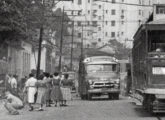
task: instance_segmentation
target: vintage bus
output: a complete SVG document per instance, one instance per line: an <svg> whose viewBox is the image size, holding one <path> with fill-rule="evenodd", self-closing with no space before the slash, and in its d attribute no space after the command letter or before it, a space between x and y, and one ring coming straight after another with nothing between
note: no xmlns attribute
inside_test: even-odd
<svg viewBox="0 0 165 120"><path fill-rule="evenodd" d="M82 99L84 99L86 98L90 100L94 96L109 95L107 96L111 99L119 99L120 88L120 84L119 69L118 71L119 65L118 60L113 57L109 56L95 56L91 57L88 57L80 61L79 72L79 92Z"/></svg>

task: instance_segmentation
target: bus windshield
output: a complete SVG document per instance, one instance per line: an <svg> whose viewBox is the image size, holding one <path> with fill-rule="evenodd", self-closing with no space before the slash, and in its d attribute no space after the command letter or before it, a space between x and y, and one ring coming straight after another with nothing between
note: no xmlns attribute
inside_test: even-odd
<svg viewBox="0 0 165 120"><path fill-rule="evenodd" d="M117 68L116 70L117 65L115 64L96 64L94 65L87 65L87 70L88 74L90 72L99 72L97 71L101 72L100 71L112 72L116 72Z"/></svg>

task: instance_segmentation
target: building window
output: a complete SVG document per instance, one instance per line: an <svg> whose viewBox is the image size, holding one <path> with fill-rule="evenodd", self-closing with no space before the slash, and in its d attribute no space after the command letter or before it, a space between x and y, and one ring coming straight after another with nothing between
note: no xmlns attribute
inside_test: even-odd
<svg viewBox="0 0 165 120"><path fill-rule="evenodd" d="M101 31L101 27L98 27L98 31Z"/></svg>
<svg viewBox="0 0 165 120"><path fill-rule="evenodd" d="M142 5L144 5L144 0L142 0Z"/></svg>
<svg viewBox="0 0 165 120"><path fill-rule="evenodd" d="M98 38L98 41L101 42L101 38Z"/></svg>
<svg viewBox="0 0 165 120"><path fill-rule="evenodd" d="M74 11L71 11L72 16L74 13Z"/></svg>
<svg viewBox="0 0 165 120"><path fill-rule="evenodd" d="M112 3L115 3L116 1L117 0L112 0Z"/></svg>
<svg viewBox="0 0 165 120"><path fill-rule="evenodd" d="M115 37L115 32L111 32L111 37Z"/></svg>
<svg viewBox="0 0 165 120"><path fill-rule="evenodd" d="M99 9L101 9L101 5L99 5Z"/></svg>
<svg viewBox="0 0 165 120"><path fill-rule="evenodd" d="M87 24L90 25L90 21L88 21Z"/></svg>
<svg viewBox="0 0 165 120"><path fill-rule="evenodd" d="M105 24L108 25L108 21L105 21Z"/></svg>
<svg viewBox="0 0 165 120"><path fill-rule="evenodd" d="M88 3L90 3L90 0L88 0Z"/></svg>
<svg viewBox="0 0 165 120"><path fill-rule="evenodd" d="M124 10L122 8L121 13L124 14Z"/></svg>
<svg viewBox="0 0 165 120"><path fill-rule="evenodd" d="M92 24L95 28L97 25L97 21L92 21Z"/></svg>
<svg viewBox="0 0 165 120"><path fill-rule="evenodd" d="M108 10L106 10L106 14L108 14Z"/></svg>
<svg viewBox="0 0 165 120"><path fill-rule="evenodd" d="M111 15L115 15L116 14L116 10L114 9L111 10Z"/></svg>
<svg viewBox="0 0 165 120"><path fill-rule="evenodd" d="M139 10L139 15L141 15L141 10Z"/></svg>
<svg viewBox="0 0 165 120"><path fill-rule="evenodd" d="M111 21L111 26L115 26L115 21Z"/></svg>
<svg viewBox="0 0 165 120"><path fill-rule="evenodd" d="M151 5L151 0L149 0L149 5Z"/></svg>
<svg viewBox="0 0 165 120"><path fill-rule="evenodd" d="M81 21L78 21L77 24L79 26L81 26Z"/></svg>
<svg viewBox="0 0 165 120"><path fill-rule="evenodd" d="M108 36L108 32L107 33L106 31L105 36Z"/></svg>
<svg viewBox="0 0 165 120"><path fill-rule="evenodd" d="M121 21L121 24L124 25L124 21Z"/></svg>
<svg viewBox="0 0 165 120"><path fill-rule="evenodd" d="M99 16L99 20L101 20L101 18L103 17Z"/></svg>
<svg viewBox="0 0 165 120"><path fill-rule="evenodd" d="M141 5L141 0L139 0L139 4Z"/></svg>
<svg viewBox="0 0 165 120"><path fill-rule="evenodd" d="M88 10L88 14L90 14L90 10Z"/></svg>
<svg viewBox="0 0 165 120"><path fill-rule="evenodd" d="M93 10L94 15L96 12L97 14L97 10Z"/></svg>
<svg viewBox="0 0 165 120"><path fill-rule="evenodd" d="M121 1L124 2L124 0Z"/></svg>
<svg viewBox="0 0 165 120"><path fill-rule="evenodd" d="M78 5L81 5L82 4L82 0L78 0Z"/></svg>
<svg viewBox="0 0 165 120"><path fill-rule="evenodd" d="M124 35L124 32L121 32L121 35Z"/></svg>
<svg viewBox="0 0 165 120"><path fill-rule="evenodd" d="M141 25L141 20L138 20L139 26Z"/></svg>
<svg viewBox="0 0 165 120"><path fill-rule="evenodd" d="M156 14L165 14L165 6L157 6L156 9Z"/></svg>
<svg viewBox="0 0 165 120"><path fill-rule="evenodd" d="M78 33L78 38L81 38L81 33Z"/></svg>

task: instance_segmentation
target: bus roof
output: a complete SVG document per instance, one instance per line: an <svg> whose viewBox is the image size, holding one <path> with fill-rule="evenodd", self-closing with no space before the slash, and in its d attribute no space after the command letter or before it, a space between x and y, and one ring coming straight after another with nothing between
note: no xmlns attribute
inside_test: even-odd
<svg viewBox="0 0 165 120"><path fill-rule="evenodd" d="M94 62L90 62L86 64L91 65L96 65L99 64L97 65L104 64L117 64L117 62L105 62L101 61L98 61Z"/></svg>
<svg viewBox="0 0 165 120"><path fill-rule="evenodd" d="M84 63L89 64L117 64L118 62L118 61L115 57L107 56L97 56L93 57L89 57L84 59Z"/></svg>

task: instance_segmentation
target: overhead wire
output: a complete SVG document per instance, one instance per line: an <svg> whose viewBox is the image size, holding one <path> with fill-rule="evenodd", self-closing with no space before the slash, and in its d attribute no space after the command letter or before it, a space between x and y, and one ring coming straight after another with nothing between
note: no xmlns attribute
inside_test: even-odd
<svg viewBox="0 0 165 120"><path fill-rule="evenodd" d="M94 2L103 2L115 4L119 4L128 5L135 6L148 7L153 7L153 5L148 5L136 4L130 3L118 2L114 2L106 0L94 0Z"/></svg>

